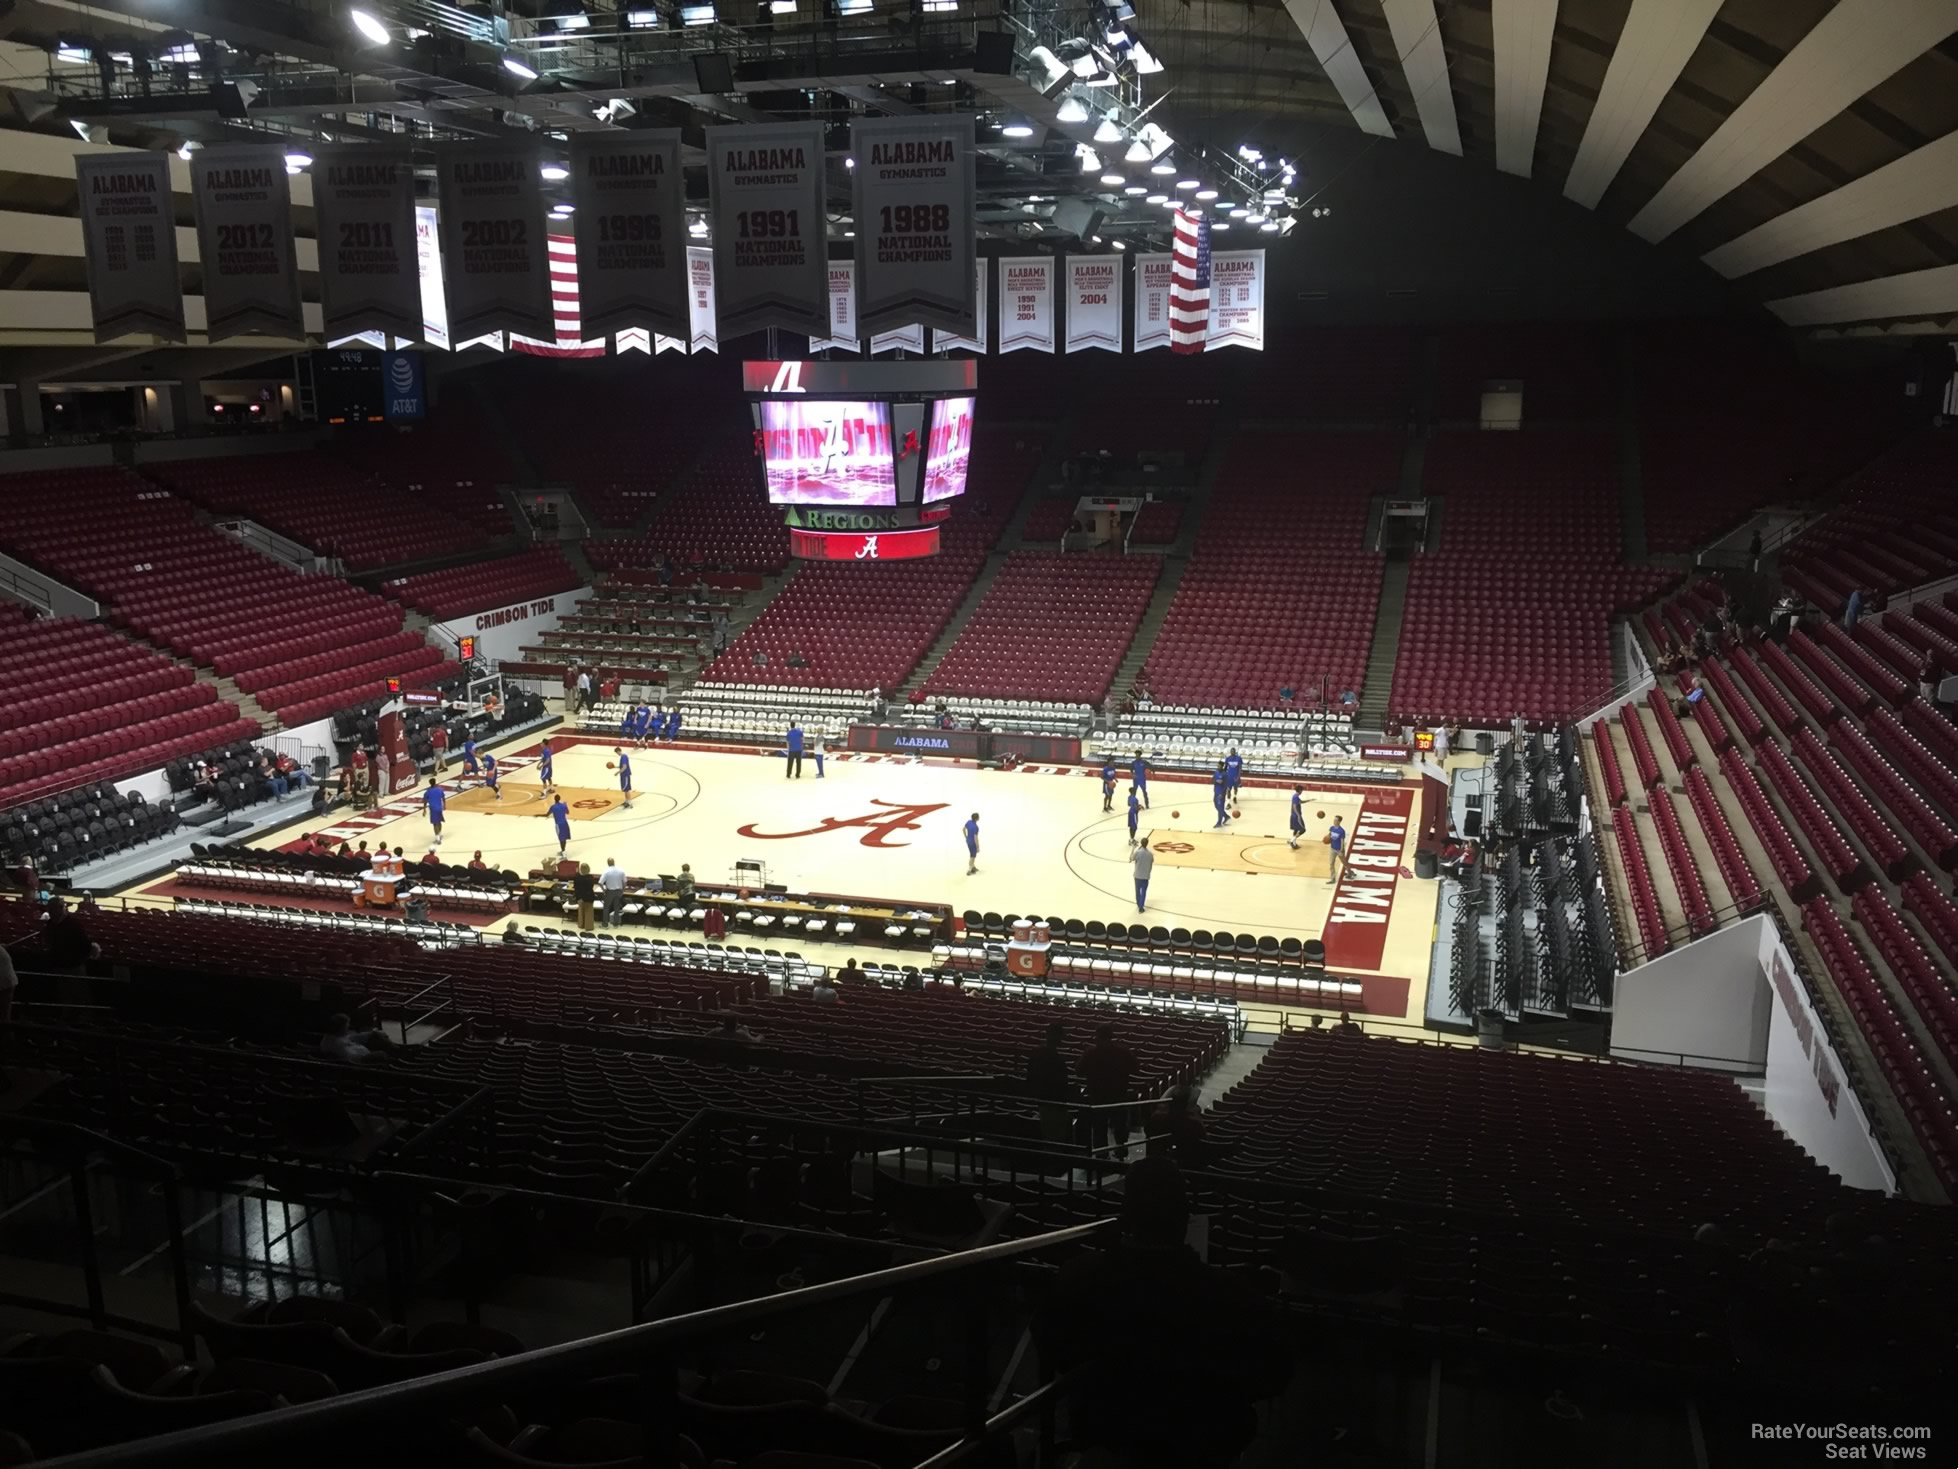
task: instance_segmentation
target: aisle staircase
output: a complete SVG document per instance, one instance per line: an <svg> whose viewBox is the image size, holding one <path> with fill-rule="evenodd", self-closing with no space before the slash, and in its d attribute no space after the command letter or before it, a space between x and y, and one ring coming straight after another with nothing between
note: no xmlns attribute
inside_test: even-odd
<svg viewBox="0 0 1958 1469"><path fill-rule="evenodd" d="M1384 564L1374 633L1355 717L1358 727L1371 730L1383 729L1385 725L1403 624L1411 561L1404 557L1391 557Z"/></svg>

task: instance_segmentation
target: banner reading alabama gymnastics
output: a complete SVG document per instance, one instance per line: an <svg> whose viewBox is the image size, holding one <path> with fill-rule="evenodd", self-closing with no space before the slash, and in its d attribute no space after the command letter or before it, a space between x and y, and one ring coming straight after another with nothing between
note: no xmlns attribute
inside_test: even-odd
<svg viewBox="0 0 1958 1469"><path fill-rule="evenodd" d="M820 122L707 128L718 332L732 338L772 326L814 337L826 332L828 316L824 126Z"/></svg>
<svg viewBox="0 0 1958 1469"><path fill-rule="evenodd" d="M989 350L988 298L989 260L980 257L975 263L976 332L971 336L967 336L940 331L934 334L934 346L941 352L961 350L983 355Z"/></svg>
<svg viewBox="0 0 1958 1469"><path fill-rule="evenodd" d="M364 332L378 332L409 340L422 334L414 169L409 151L364 145L333 145L316 148L311 180L315 207L323 326L328 340Z"/></svg>
<svg viewBox="0 0 1958 1469"><path fill-rule="evenodd" d="M607 336L628 327L643 327L672 336L686 331L688 317L685 257L685 190L680 159L680 132L675 128L609 133L573 132L570 158L580 313L586 334Z"/></svg>
<svg viewBox="0 0 1958 1469"><path fill-rule="evenodd" d="M811 351L834 349L855 352L860 350L861 344L857 329L855 290L855 262L831 260L827 266L829 316L827 336L811 338Z"/></svg>
<svg viewBox="0 0 1958 1469"><path fill-rule="evenodd" d="M554 339L547 232L537 150L525 142L487 142L450 146L438 151L439 231L449 330L459 345L489 332L512 331L542 340Z"/></svg>
<svg viewBox="0 0 1958 1469"><path fill-rule="evenodd" d="M1133 301L1132 351L1138 352L1170 346L1169 303L1173 256L1167 252L1135 255L1135 285Z"/></svg>
<svg viewBox="0 0 1958 1469"><path fill-rule="evenodd" d="M1000 338L999 351L1034 350L1051 353L1055 350L1053 260L1008 257L1001 260Z"/></svg>
<svg viewBox="0 0 1958 1469"><path fill-rule="evenodd" d="M1228 346L1238 346L1264 350L1264 249L1211 255L1212 275L1206 351Z"/></svg>
<svg viewBox="0 0 1958 1469"><path fill-rule="evenodd" d="M255 332L298 338L304 335L295 257L287 171L281 150L258 145L228 145L202 149L192 155L189 166L198 237L209 341Z"/></svg>
<svg viewBox="0 0 1958 1469"><path fill-rule="evenodd" d="M689 345L692 352L710 351L719 352L715 252L710 246L688 246L687 251L689 290Z"/></svg>
<svg viewBox="0 0 1958 1469"><path fill-rule="evenodd" d="M976 250L973 122L971 116L908 115L855 121L852 126L853 196L861 330L874 334L918 323L969 336L977 332L973 268Z"/></svg>
<svg viewBox="0 0 1958 1469"><path fill-rule="evenodd" d="M1121 351L1121 292L1123 261L1119 255L1069 255L1066 264L1066 351L1070 353L1091 348L1117 352Z"/></svg>
<svg viewBox="0 0 1958 1469"><path fill-rule="evenodd" d="M172 183L168 156L163 153L117 150L77 155L75 159L95 341L109 342L131 334L151 334L176 343L186 339L183 297L179 278Z"/></svg>

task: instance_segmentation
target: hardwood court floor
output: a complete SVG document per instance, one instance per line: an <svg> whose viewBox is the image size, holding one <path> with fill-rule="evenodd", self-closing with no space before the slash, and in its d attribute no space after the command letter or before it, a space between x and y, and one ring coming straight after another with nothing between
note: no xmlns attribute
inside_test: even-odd
<svg viewBox="0 0 1958 1469"><path fill-rule="evenodd" d="M633 807L620 806L610 745L556 733L555 776L575 816L569 854L598 870L612 857L635 876L674 872L689 862L700 881L732 881L737 861L760 861L767 881L831 894L950 903L950 907L1071 919L1137 922L1122 785L1115 812L1104 814L1094 772L1041 766L1006 772L899 757L830 755L822 779L808 758L800 780L786 780L781 756L656 747L633 751ZM1157 776L1140 828L1157 856L1145 919L1153 924L1324 939L1333 969L1411 977L1407 1017L1422 1016L1439 884L1413 878L1414 788L1307 787L1308 834L1296 853L1286 845L1290 787L1246 788L1237 803L1243 815L1215 833L1209 786ZM490 864L524 871L555 858L558 850L536 770L534 739L498 754L505 797L499 803L475 787L454 795L460 768L452 763L443 859L460 864L479 848ZM402 846L410 863L429 848L430 827L413 792L396 795L375 813L343 813L332 834ZM1329 854L1319 838L1335 813L1348 829L1351 864L1336 885L1328 880ZM976 810L982 827L978 872L968 876L962 826ZM275 847L297 835L289 830L256 843Z"/></svg>

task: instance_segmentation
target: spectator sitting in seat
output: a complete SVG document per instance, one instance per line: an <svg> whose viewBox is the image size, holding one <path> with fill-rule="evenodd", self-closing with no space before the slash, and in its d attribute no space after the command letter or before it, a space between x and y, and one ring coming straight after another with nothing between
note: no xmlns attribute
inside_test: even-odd
<svg viewBox="0 0 1958 1469"><path fill-rule="evenodd" d="M716 1038L737 1043L748 1044L757 1043L761 1039L756 1033L741 1025L734 1014L727 1014L722 1017Z"/></svg>
<svg viewBox="0 0 1958 1469"><path fill-rule="evenodd" d="M812 991L812 999L819 1004L835 1004L839 997L834 984L826 974L816 979Z"/></svg>
<svg viewBox="0 0 1958 1469"><path fill-rule="evenodd" d="M675 891L677 902L683 906L690 906L694 900L696 883L689 864L683 864L675 882Z"/></svg>
<svg viewBox="0 0 1958 1469"><path fill-rule="evenodd" d="M1294 1350L1282 1311L1204 1263L1186 1243L1188 1204L1180 1169L1166 1157L1140 1160L1126 1175L1119 1242L1104 1252L1078 1257L1064 1267L1034 1333L1046 1368L1056 1373L1086 1372L1086 1380L1070 1400L1071 1436L1080 1445L1101 1447L1126 1469L1220 1469L1234 1462L1256 1435L1255 1403L1279 1393L1290 1375ZM1207 1345L1202 1353L1189 1353L1187 1343L1201 1338Z"/></svg>
<svg viewBox="0 0 1958 1469"><path fill-rule="evenodd" d="M343 1013L336 1013L328 1017L320 1045L321 1052L331 1059L352 1063L364 1062L376 1051L394 1049L394 1043L380 1030L353 1032L349 1016Z"/></svg>
<svg viewBox="0 0 1958 1469"><path fill-rule="evenodd" d="M868 982L853 956L846 961L843 968L837 975L838 986L860 985Z"/></svg>
<svg viewBox="0 0 1958 1469"><path fill-rule="evenodd" d="M807 668L809 664L805 656L798 650L792 649L787 656L786 663L789 668Z"/></svg>
<svg viewBox="0 0 1958 1469"><path fill-rule="evenodd" d="M483 859L483 853L477 849L473 854L471 861L467 865L470 870L479 871L488 871L488 866Z"/></svg>

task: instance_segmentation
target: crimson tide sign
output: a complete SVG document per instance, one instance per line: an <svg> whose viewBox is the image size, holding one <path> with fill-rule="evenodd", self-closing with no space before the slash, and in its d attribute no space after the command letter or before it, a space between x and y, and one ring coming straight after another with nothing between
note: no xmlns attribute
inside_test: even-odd
<svg viewBox="0 0 1958 1469"><path fill-rule="evenodd" d="M720 127L706 129L713 225L713 284L720 337L733 338L771 326L815 337L827 335L829 316L824 126L819 122Z"/></svg>
<svg viewBox="0 0 1958 1469"><path fill-rule="evenodd" d="M971 115L908 115L855 121L852 127L852 174L860 328L872 335L923 324L969 338L977 335L974 133Z"/></svg>
<svg viewBox="0 0 1958 1469"><path fill-rule="evenodd" d="M937 555L940 548L940 531L936 525L917 529L871 534L834 533L796 529L790 529L790 554L799 559L839 562L866 562L916 559Z"/></svg>

